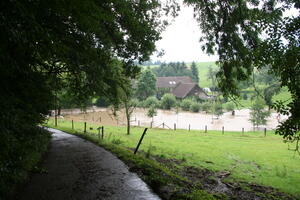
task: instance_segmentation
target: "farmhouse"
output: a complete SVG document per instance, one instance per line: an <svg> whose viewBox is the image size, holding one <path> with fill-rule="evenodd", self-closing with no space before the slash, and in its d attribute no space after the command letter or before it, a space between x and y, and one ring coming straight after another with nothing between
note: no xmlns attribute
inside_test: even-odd
<svg viewBox="0 0 300 200"><path fill-rule="evenodd" d="M175 97L179 99L183 99L189 96L196 96L202 99L206 99L210 98L203 89L198 86L198 84L193 81L189 76L172 76L168 77L157 77L156 86L157 90L164 93L168 92L172 93Z"/></svg>

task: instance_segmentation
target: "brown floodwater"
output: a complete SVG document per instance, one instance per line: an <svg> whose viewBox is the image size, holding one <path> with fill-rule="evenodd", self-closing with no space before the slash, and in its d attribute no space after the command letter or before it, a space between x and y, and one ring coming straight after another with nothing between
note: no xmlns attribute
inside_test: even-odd
<svg viewBox="0 0 300 200"><path fill-rule="evenodd" d="M235 110L235 116L231 115L231 112L227 112L218 117L214 116L211 114L185 112L181 111L177 113L175 110L157 110L157 116L154 117L152 126L162 128L168 128L173 129L175 124L177 129L205 130L205 125L208 130L222 130L223 126L225 131L242 131L243 128L246 131L253 131L253 124L249 121L250 117L250 110L248 109ZM99 108L95 107L86 110L86 112L83 112L79 109L74 109L62 110L62 115L67 119L77 121L83 121L102 124L103 125L113 125L126 126L126 120L123 110L117 112L117 116L113 115L112 109L106 108ZM133 113L131 119L131 125L136 126L141 126L150 127L151 125L152 118L147 117L147 109L138 108ZM258 127L261 129L267 128L267 130L275 129L278 124L278 113L272 113L267 121L267 125ZM281 116L280 121L286 120L287 116Z"/></svg>

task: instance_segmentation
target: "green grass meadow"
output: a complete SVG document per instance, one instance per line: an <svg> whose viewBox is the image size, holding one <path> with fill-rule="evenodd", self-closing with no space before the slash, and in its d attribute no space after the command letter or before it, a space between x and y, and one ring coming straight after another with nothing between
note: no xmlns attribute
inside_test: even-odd
<svg viewBox="0 0 300 200"><path fill-rule="evenodd" d="M211 79L210 81L208 77L208 72L210 67L214 69L217 69L218 67L215 62L198 62L200 63L196 63L196 64L198 68L199 79L199 83L200 87L204 88L205 87L211 87L212 85Z"/></svg>
<svg viewBox="0 0 300 200"><path fill-rule="evenodd" d="M160 156L166 158L175 158L184 161L182 165L199 167L217 171L228 171L232 174L228 177L228 181L245 181L249 183L254 183L266 186L271 186L285 192L296 196L300 198L300 156L293 151L287 149L293 146L284 143L281 137L276 135L270 130L265 138L263 132L246 132L243 134L240 132L225 132L224 135L219 131L208 131L208 134L203 131L174 130L156 129L149 129L140 148L140 151L148 152L156 156ZM119 146L132 149L136 147L143 131L143 127L133 127L131 135L126 135L126 127L121 127L105 126L104 133L104 140L119 145ZM71 129L71 122L60 119L58 123L58 128L65 130ZM98 136L96 128L101 125L93 124L87 124L87 131L92 134L97 138ZM82 133L84 125L83 122L74 122L74 129ZM53 119L50 119L47 125L53 127ZM89 129L93 126L93 130Z"/></svg>

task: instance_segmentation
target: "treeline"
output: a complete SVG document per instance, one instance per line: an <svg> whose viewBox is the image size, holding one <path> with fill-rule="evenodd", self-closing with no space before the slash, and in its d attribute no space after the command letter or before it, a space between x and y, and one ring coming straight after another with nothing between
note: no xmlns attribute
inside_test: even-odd
<svg viewBox="0 0 300 200"><path fill-rule="evenodd" d="M234 103L230 102L223 98L221 99L210 100L206 101L200 100L194 97L190 97L183 100L176 99L174 95L169 93L165 93L159 100L156 96L150 96L143 100L140 100L134 97L131 101L131 105L134 107L150 109L150 108L155 109L161 109L168 110L175 109L178 111L188 111L197 113L202 111L206 113L213 113L217 115L220 115L224 113L224 111L233 111L236 107ZM101 107L106 107L113 106L104 98L99 98L94 105Z"/></svg>
<svg viewBox="0 0 300 200"><path fill-rule="evenodd" d="M158 61L160 60L155 61L149 60L150 61L146 61L141 64L144 66L159 65L160 65L164 62ZM140 63L136 63L137 65Z"/></svg>
<svg viewBox="0 0 300 200"><path fill-rule="evenodd" d="M136 99L136 106L142 108L143 108L165 109L166 110L175 109L178 111L188 111L197 113L198 112L202 111L206 113L213 113L217 115L219 115L223 114L224 110L232 111L235 107L234 104L230 104L230 106L225 105L226 101L218 99L217 100L205 101L200 100L194 97L190 97L183 100L179 100L175 98L175 96L169 93L163 95L161 99L157 99L155 96L151 96L146 99L143 101L137 101ZM230 108L231 105L231 110Z"/></svg>
<svg viewBox="0 0 300 200"><path fill-rule="evenodd" d="M192 62L191 66L189 67L187 66L185 62L171 62L169 63L163 63L158 67L152 68L153 73L158 77L178 76L187 76L191 77L197 84L199 81L199 76L197 67L195 62Z"/></svg>

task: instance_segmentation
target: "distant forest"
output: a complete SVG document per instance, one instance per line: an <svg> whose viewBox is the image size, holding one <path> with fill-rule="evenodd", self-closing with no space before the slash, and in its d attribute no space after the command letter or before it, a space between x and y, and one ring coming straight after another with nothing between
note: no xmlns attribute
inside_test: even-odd
<svg viewBox="0 0 300 200"><path fill-rule="evenodd" d="M187 76L191 77L197 84L199 82L198 71L198 70L195 63L193 62L190 68L184 62L172 62L168 63L162 63L159 67L155 67L151 69L156 76L158 77L177 76Z"/></svg>

